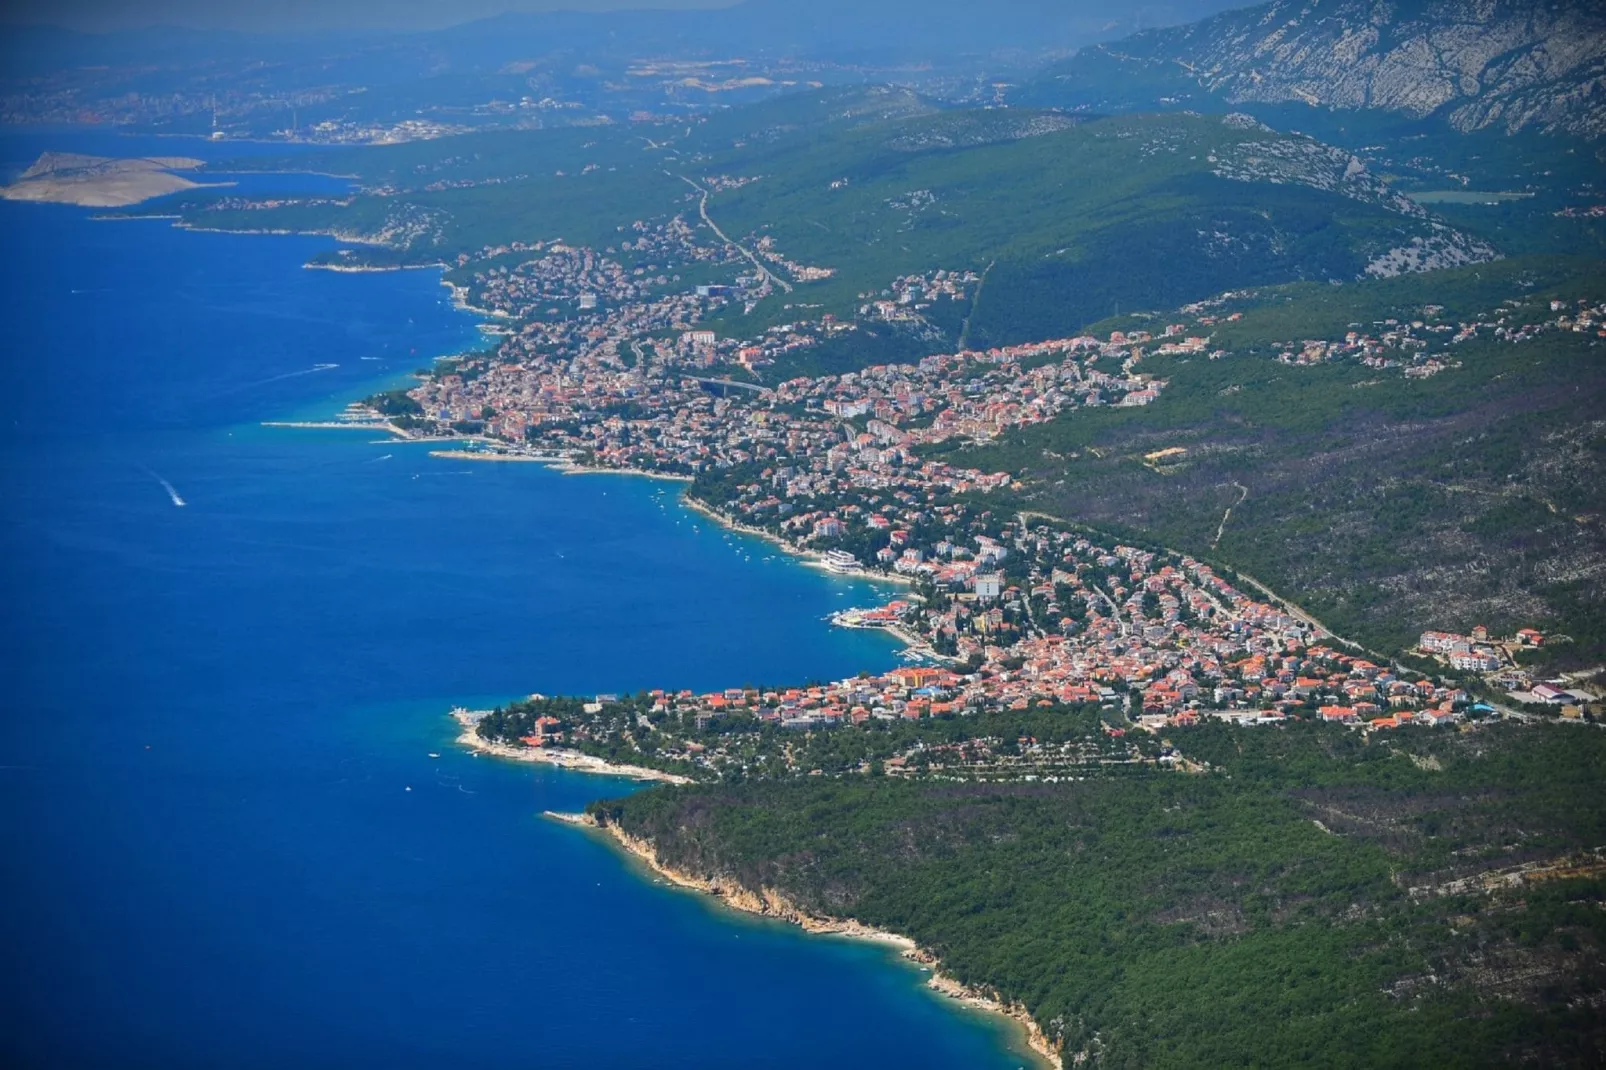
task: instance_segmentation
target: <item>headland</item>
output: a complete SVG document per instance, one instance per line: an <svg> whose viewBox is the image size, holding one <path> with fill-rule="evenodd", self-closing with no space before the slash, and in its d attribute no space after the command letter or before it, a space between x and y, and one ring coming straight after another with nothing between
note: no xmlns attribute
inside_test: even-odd
<svg viewBox="0 0 1606 1070"><path fill-rule="evenodd" d="M691 783L688 778L648 767L613 763L600 758L564 748L519 746L484 739L476 733L478 718L475 711L456 709L450 715L463 728L455 742L474 751L509 760L557 766L573 772L676 784Z"/></svg>
<svg viewBox="0 0 1606 1070"><path fill-rule="evenodd" d="M184 157L148 157L124 159L67 153L46 152L11 185L0 188L0 199L66 204L97 208L127 207L155 198L208 185L216 186L228 183L201 184L173 172L193 170L204 165L202 160Z"/></svg>

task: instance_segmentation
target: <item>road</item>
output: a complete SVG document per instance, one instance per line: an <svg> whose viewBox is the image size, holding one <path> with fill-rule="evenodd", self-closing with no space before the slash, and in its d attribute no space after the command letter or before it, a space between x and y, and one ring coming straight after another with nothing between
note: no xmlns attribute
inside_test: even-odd
<svg viewBox="0 0 1606 1070"><path fill-rule="evenodd" d="M1112 617L1118 625L1122 636L1130 635L1130 622L1122 614L1118 606L1108 593L1096 584L1089 584L1090 589L1095 593L1106 603ZM1017 517L1024 533L1030 518L1052 521L1060 520L1045 513L1031 512L1018 512Z"/></svg>
<svg viewBox="0 0 1606 1070"><path fill-rule="evenodd" d="M1241 571L1234 570L1238 578L1255 589L1267 600L1281 604L1289 615L1312 629L1320 636L1324 636L1353 649L1369 654L1383 663L1387 663L1389 659L1365 648L1361 644L1339 636L1313 616L1271 589L1254 577ZM1038 519L1053 522L1064 522L1063 518L1040 512L1024 511L1018 514L1023 523L1029 519ZM1103 591L1096 587L1094 588L1113 608L1114 604ZM1165 552L1181 556L1193 556L1165 547Z"/></svg>
<svg viewBox="0 0 1606 1070"><path fill-rule="evenodd" d="M1318 636L1324 636L1340 644L1367 655L1379 664L1400 668L1393 658L1373 651L1356 642L1337 635L1319 620L1287 599L1281 596L1251 575L1235 570L1237 578L1246 585L1255 588L1265 599L1282 605L1288 614L1315 631ZM1505 719L1523 722L1532 722L1545 719L1489 698L1478 699ZM1062 523L1062 518L1039 512L1024 511L1017 514L1024 530L1027 520L1034 519ZM1110 596L1094 584L1090 586L1109 605L1121 626L1123 635L1127 633L1127 625ZM1181 554L1167 547L1167 552ZM1606 724L1598 724L1599 728L1606 729Z"/></svg>
<svg viewBox="0 0 1606 1070"><path fill-rule="evenodd" d="M757 256L725 234L712 219L707 210L709 191L684 175L678 176L701 195L699 210L702 219L723 242L735 249L751 262L763 278L767 279L789 294L795 291L793 286L772 273L760 260Z"/></svg>
<svg viewBox="0 0 1606 1070"><path fill-rule="evenodd" d="M766 395L772 392L769 388L757 384L733 380L727 378L721 379L693 376L683 376L684 379L697 382L701 384L719 386L723 388L734 388L761 395Z"/></svg>

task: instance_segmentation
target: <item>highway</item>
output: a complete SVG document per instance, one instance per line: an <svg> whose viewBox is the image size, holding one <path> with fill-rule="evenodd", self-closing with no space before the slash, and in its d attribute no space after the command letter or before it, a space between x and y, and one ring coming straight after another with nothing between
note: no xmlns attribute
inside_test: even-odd
<svg viewBox="0 0 1606 1070"><path fill-rule="evenodd" d="M702 219L722 241L739 252L752 263L761 276L772 282L788 294L794 292L793 286L772 273L754 254L725 234L712 219L707 210L707 206L710 194L708 190L684 175L679 175L681 179L701 194L699 210Z"/></svg>

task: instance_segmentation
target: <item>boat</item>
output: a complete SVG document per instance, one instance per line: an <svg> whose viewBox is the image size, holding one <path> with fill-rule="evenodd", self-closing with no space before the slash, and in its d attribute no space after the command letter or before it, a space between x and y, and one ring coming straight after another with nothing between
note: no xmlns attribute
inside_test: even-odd
<svg viewBox="0 0 1606 1070"><path fill-rule="evenodd" d="M436 752L429 752L427 756L431 759L440 759L440 754Z"/></svg>

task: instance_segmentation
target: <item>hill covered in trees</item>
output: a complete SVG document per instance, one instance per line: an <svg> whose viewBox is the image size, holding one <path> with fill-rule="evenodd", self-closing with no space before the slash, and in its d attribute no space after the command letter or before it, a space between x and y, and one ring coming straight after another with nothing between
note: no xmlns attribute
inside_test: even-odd
<svg viewBox="0 0 1606 1070"><path fill-rule="evenodd" d="M1069 1063L1148 1068L1244 1065L1467 1067L1523 1063L1592 1067L1606 1054L1600 1004L1606 989L1602 811L1589 803L1606 769L1606 736L1591 728L1502 726L1467 732L1412 731L1369 741L1350 731L1307 724L1278 729L1213 726L1175 731L1171 741L1205 772L1131 775L1069 783L961 784L868 777L654 790L592 807L593 815L653 844L662 862L683 871L779 893L804 911L857 920L910 935L962 981L1024 1004Z"/></svg>

